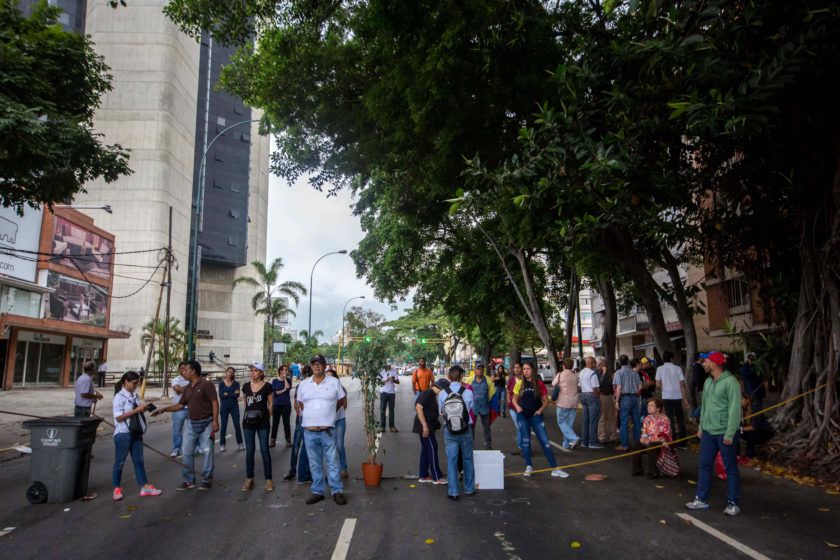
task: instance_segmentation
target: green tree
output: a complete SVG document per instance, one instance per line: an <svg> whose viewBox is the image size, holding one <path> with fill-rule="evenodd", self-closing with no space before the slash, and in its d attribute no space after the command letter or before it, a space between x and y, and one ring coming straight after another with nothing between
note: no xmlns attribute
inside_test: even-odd
<svg viewBox="0 0 840 560"><path fill-rule="evenodd" d="M140 342L141 351L146 354L154 332L155 346L153 353L153 371L164 372L164 352L169 368L168 374L177 370L178 363L187 355L186 334L180 327L180 320L176 318L170 318L168 327L169 345L164 350L164 340L166 328L166 322L162 320L155 321L151 320L143 326Z"/></svg>
<svg viewBox="0 0 840 560"><path fill-rule="evenodd" d="M275 319L286 314L294 315L294 311L286 305L284 297L293 301L297 306L301 296L306 294L306 289L301 283L292 281L279 282L280 278L280 272L284 266L281 258L277 257L268 267L262 262L257 260L250 263L256 276L245 276L236 278L233 282L233 287L243 284L257 289L251 301L252 307L256 313L265 315L268 328L266 333L273 336ZM266 363L271 363L273 338L264 338L264 359Z"/></svg>
<svg viewBox="0 0 840 560"><path fill-rule="evenodd" d="M103 95L111 89L109 70L102 57L96 54L88 37L83 34L63 31L57 21L62 11L43 0L36 4L30 17L23 17L16 0L0 0L0 70L3 84L0 95L0 202L5 207L12 206L22 213L24 206L49 205L67 200L82 191L85 183L101 177L108 183L130 173L127 151L118 145L105 145L93 130L93 117Z"/></svg>

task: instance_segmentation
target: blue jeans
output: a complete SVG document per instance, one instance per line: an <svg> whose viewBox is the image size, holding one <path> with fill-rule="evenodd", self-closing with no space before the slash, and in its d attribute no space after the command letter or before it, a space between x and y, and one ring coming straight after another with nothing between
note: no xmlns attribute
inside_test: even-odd
<svg viewBox="0 0 840 560"><path fill-rule="evenodd" d="M519 420L520 416L514 408L509 408L510 417L513 423L515 428L516 438L516 445L517 449L522 450L522 440L521 435L519 429Z"/></svg>
<svg viewBox="0 0 840 560"><path fill-rule="evenodd" d="M340 467L342 471L347 471L348 469L345 444L346 418L336 419L335 431L336 429L336 443L338 454Z"/></svg>
<svg viewBox="0 0 840 560"><path fill-rule="evenodd" d="M257 428L258 429L244 428L244 434L246 453L246 478L250 479L254 478L255 463L254 459L255 455L255 439L258 438L264 471L264 476L265 480L272 480L272 467L268 444L269 434L269 426Z"/></svg>
<svg viewBox="0 0 840 560"><path fill-rule="evenodd" d="M641 422L639 406L639 397L632 395L620 396L619 406L620 420L620 435L621 445L628 448L630 443L628 433L628 421L632 418L633 426L633 442L640 441L641 431Z"/></svg>
<svg viewBox="0 0 840 560"><path fill-rule="evenodd" d="M317 432L303 429L305 447L309 460L309 467L312 476L311 493L324 496L325 481L324 462L327 466L326 478L333 495L344 492L343 485L340 478L340 473L336 441L336 433L335 429Z"/></svg>
<svg viewBox="0 0 840 560"><path fill-rule="evenodd" d="M601 406L599 397L592 393L581 393L580 400L582 407L582 423L581 428L582 432L581 439L584 446L597 443L597 427Z"/></svg>
<svg viewBox="0 0 840 560"><path fill-rule="evenodd" d="M234 427L236 440L237 444L243 444L243 438L240 423L240 414L238 402L236 401L221 400L220 403L220 445L225 446L228 421L230 415Z"/></svg>
<svg viewBox="0 0 840 560"><path fill-rule="evenodd" d="M311 480L311 476L306 448L303 442L304 440L303 430L300 417L298 416L296 422L293 440L293 444L290 463L290 472L297 475L297 481L302 482Z"/></svg>
<svg viewBox="0 0 840 560"><path fill-rule="evenodd" d="M535 415L529 418L520 413L519 418L519 429L522 441L522 455L525 460L526 466L533 466L532 462L531 447L531 431L533 430L549 463L552 468L557 468L557 463L553 451L550 446L544 422L543 415Z"/></svg>
<svg viewBox="0 0 840 560"><path fill-rule="evenodd" d="M503 415L507 405L506 398L506 389L504 385L500 387L496 387L496 392L499 396L498 403L498 408L497 412L499 415Z"/></svg>
<svg viewBox="0 0 840 560"><path fill-rule="evenodd" d="M122 433L114 435L115 453L115 462L112 475L112 483L114 488L121 487L121 480L123 467L130 452L137 482L142 487L148 483L144 466L143 449L143 443L142 436L133 436L127 433Z"/></svg>
<svg viewBox="0 0 840 560"><path fill-rule="evenodd" d="M434 480L438 480L443 476L439 464L439 455L437 439L434 432L430 431L429 437L424 438L420 433L420 441L421 447L420 462L418 474L418 478L426 478L430 476Z"/></svg>
<svg viewBox="0 0 840 560"><path fill-rule="evenodd" d="M457 497L460 493L459 486L458 458L460 453L463 462L464 490L466 494L475 494L475 479L472 430L467 429L463 434L451 434L448 429L444 427L444 438L448 472L448 495Z"/></svg>
<svg viewBox="0 0 840 560"><path fill-rule="evenodd" d="M208 419L199 421L188 420L185 424L185 429L183 445L183 469L182 474L186 482L195 483L194 464L196 443L203 452L203 464L202 479L209 482L213 478L214 466L214 442L211 436L212 430L212 422Z"/></svg>
<svg viewBox="0 0 840 560"><path fill-rule="evenodd" d="M184 424L188 416L189 409L185 408L174 412L172 416L173 430L173 451L180 455L183 440Z"/></svg>
<svg viewBox="0 0 840 560"><path fill-rule="evenodd" d="M563 447L569 448L572 443L577 441L580 439L575 432L573 427L577 409L575 408L569 408L557 407L557 423L564 437Z"/></svg>
<svg viewBox="0 0 840 560"><path fill-rule="evenodd" d="M727 502L739 504L740 483L736 452L737 448L735 444L727 445L723 443L723 435L712 435L707 432L703 431L700 440L700 447L699 468L696 497L704 502L708 502L715 460L718 452L721 454L727 475Z"/></svg>

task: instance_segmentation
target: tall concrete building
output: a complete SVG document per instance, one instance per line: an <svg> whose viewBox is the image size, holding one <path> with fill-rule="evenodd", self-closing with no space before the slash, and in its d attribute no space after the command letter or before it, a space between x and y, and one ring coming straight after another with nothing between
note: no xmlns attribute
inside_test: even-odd
<svg viewBox="0 0 840 560"><path fill-rule="evenodd" d="M193 201L200 160L209 142L228 125L260 117L227 95L214 90L220 69L232 52L207 40L197 41L181 33L161 12L166 0L132 0L127 7L112 9L106 1L52 0L67 13L65 27L86 32L111 69L113 90L105 95L95 118L95 127L106 143L117 143L130 150L130 166L134 173L111 184L92 181L73 203L95 206L109 205L114 213L95 212L98 225L114 234L120 251L115 257L111 328L130 332L130 338L110 342L106 355L111 372L138 367L145 362L140 343L143 328L154 316L160 290L162 252L137 252L166 247L170 236L169 215L172 208L171 237L178 268L173 270L170 311L185 330L187 317ZM205 361L210 351L231 363L244 363L261 357L263 319L250 309L253 287L231 288L235 276L253 274L246 263L265 259L266 249L269 139L259 136L256 122L234 128L213 145L206 159L203 229L200 234L200 280L198 294L197 357Z"/></svg>

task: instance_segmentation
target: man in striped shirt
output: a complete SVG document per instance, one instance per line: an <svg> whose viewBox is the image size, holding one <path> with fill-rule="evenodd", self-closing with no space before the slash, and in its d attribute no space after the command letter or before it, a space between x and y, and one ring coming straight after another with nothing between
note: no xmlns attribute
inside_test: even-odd
<svg viewBox="0 0 840 560"><path fill-rule="evenodd" d="M628 355L620 355L619 360L620 369L615 373L613 381L615 407L619 410L620 422L620 435L621 445L615 448L619 451L628 451L630 442L628 436L628 421L632 418L633 426L633 442L639 441L641 434L641 422L639 404L639 390L641 382L639 374L630 367Z"/></svg>

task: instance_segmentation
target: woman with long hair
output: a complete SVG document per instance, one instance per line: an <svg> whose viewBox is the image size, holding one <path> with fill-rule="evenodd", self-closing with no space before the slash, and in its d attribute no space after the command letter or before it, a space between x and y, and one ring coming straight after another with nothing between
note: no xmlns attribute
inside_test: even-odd
<svg viewBox="0 0 840 560"><path fill-rule="evenodd" d="M513 364L513 374L509 376L506 387L507 401L507 408L515 428L516 448L512 453L514 455L520 455L522 446L519 428L518 414L513 404L513 390L517 382L522 379L522 364L518 361Z"/></svg>
<svg viewBox="0 0 840 560"><path fill-rule="evenodd" d="M578 403L578 377L573 370L573 362L570 358L563 361L563 370L555 375L551 384L559 389L559 394L556 400L557 413L557 423L564 437L561 450L569 452L576 446L580 439L574 431L574 424Z"/></svg>
<svg viewBox="0 0 840 560"><path fill-rule="evenodd" d="M143 449L143 434L146 428L145 418L143 414L150 407L150 403L145 403L141 405L135 391L140 381L140 375L136 372L130 371L125 373L115 387L116 391L112 404L114 428L115 461L112 473L113 493L113 501L123 500L123 492L121 482L123 468L127 457L130 453L137 483L141 487L139 495L143 497L158 496L163 492L148 482L144 466Z"/></svg>
<svg viewBox="0 0 840 560"><path fill-rule="evenodd" d="M255 449L255 441L258 437L263 464L265 483L265 492L274 491L271 460L269 448L270 417L273 407L273 390L271 384L265 381L264 366L260 362L250 365L250 374L251 380L243 385L242 392L245 408L243 419L243 424L246 453L246 479L242 487L242 491L248 491L254 489Z"/></svg>
<svg viewBox="0 0 840 560"><path fill-rule="evenodd" d="M226 370L224 378L219 382L218 387L220 410L219 412L221 424L220 429L220 452L225 452L225 447L228 418L230 415L234 428L236 441L239 450L244 449L242 432L239 424L240 420L239 401L241 392L239 382L235 380L235 368L229 366Z"/></svg>
<svg viewBox="0 0 840 560"><path fill-rule="evenodd" d="M340 469L340 474L341 478L348 478L348 468L345 444L346 422L347 398L347 393L342 385L343 397L339 400L335 426L336 432L336 443L339 457ZM331 367L325 372L338 380L338 375L335 369Z"/></svg>
<svg viewBox="0 0 840 560"><path fill-rule="evenodd" d="M522 379L517 382L513 390L513 405L518 417L522 454L526 464L525 476L531 476L533 471L531 452L531 431L533 430L552 469L551 475L555 477L566 478L570 475L559 468L549 442L544 422L543 412L549 403L547 389L542 381L536 373L536 368L532 362L525 362L522 367L523 375Z"/></svg>
<svg viewBox="0 0 840 560"><path fill-rule="evenodd" d="M496 393L499 395L498 400L498 414L504 418L506 415L507 404L506 399L506 389L507 373L503 364L499 364L492 376L492 380L494 384Z"/></svg>

